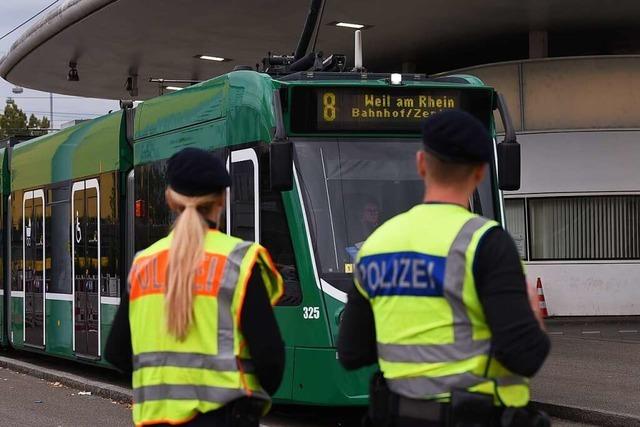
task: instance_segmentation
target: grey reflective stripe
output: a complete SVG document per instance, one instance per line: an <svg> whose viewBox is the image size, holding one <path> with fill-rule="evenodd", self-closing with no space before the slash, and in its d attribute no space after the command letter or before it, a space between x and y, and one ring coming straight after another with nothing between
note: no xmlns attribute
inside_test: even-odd
<svg viewBox="0 0 640 427"><path fill-rule="evenodd" d="M245 395L241 390L220 387L164 384L135 388L133 391L133 399L135 404L140 404L148 401L165 400L193 400L211 402L223 404ZM269 399L265 393L259 392L252 395L258 398Z"/></svg>
<svg viewBox="0 0 640 427"><path fill-rule="evenodd" d="M445 271L444 288L445 298L451 306L453 310L454 341L457 343L468 342L472 341L472 327L463 298L463 287L466 274L467 259L466 254L474 234L486 224L489 220L482 217L475 217L466 222L451 245L447 258L447 262Z"/></svg>
<svg viewBox="0 0 640 427"><path fill-rule="evenodd" d="M482 340L474 341L472 326L463 298L463 290L466 273L467 258L466 254L474 234L490 220L482 217L473 217L465 223L455 238L448 252L444 280L444 297L452 308L453 314L454 342L449 344L411 345L377 343L379 358L389 362L420 363L454 362L485 354L489 355L490 345L490 340Z"/></svg>
<svg viewBox="0 0 640 427"><path fill-rule="evenodd" d="M240 268L243 260L246 254L253 243L243 241L238 243L227 257L222 277L217 300L218 300L218 357L225 358L230 358L234 357L234 335L233 318L231 308L233 298L240 275Z"/></svg>
<svg viewBox="0 0 640 427"><path fill-rule="evenodd" d="M148 352L133 356L133 368L138 369L152 367L162 367L169 366L174 367L204 369L219 371L225 371L238 372L238 360L235 358L222 358L215 356L198 353L164 352ZM253 366L250 362L242 361L243 372L252 373Z"/></svg>
<svg viewBox="0 0 640 427"><path fill-rule="evenodd" d="M439 345L410 345L386 344L378 343L378 356L386 361L394 362L417 363L433 363L465 360L475 356L484 355L488 354L490 350L490 340L478 340L458 343Z"/></svg>
<svg viewBox="0 0 640 427"><path fill-rule="evenodd" d="M470 373L467 372L459 374L436 377L418 377L391 379L386 379L391 390L406 397L418 399L441 394L449 393L452 388L469 388L485 382L491 382L492 380L474 375Z"/></svg>

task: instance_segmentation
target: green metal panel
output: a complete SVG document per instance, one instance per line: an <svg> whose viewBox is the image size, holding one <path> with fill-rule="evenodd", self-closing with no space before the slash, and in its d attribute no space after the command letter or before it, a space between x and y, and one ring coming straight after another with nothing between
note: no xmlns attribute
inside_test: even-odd
<svg viewBox="0 0 640 427"><path fill-rule="evenodd" d="M369 367L350 372L346 371L338 362L335 348L299 348L295 349L295 367L293 388L295 402L329 405L366 405L368 401L368 383L376 367Z"/></svg>
<svg viewBox="0 0 640 427"><path fill-rule="evenodd" d="M106 342L110 332L112 323L118 308L118 305L108 304L100 304L101 310L100 324L101 332L101 354L104 355L105 348ZM108 363L102 359L100 364L108 365Z"/></svg>
<svg viewBox="0 0 640 427"><path fill-rule="evenodd" d="M216 148L256 141L270 141L275 125L275 118L273 106L273 91L280 85L267 75L250 71L237 71L213 79L145 102L138 107L136 112L134 137L136 142L134 149L136 165L149 161L161 159L180 148L189 145L211 148ZM189 134L187 128L218 120L205 140L201 140ZM158 143L164 146L154 150L147 145L140 145L146 138L170 133L174 135L168 139L153 139L153 143ZM161 157L152 157L152 152Z"/></svg>
<svg viewBox="0 0 640 427"><path fill-rule="evenodd" d="M285 370L284 370L280 386L277 391L273 397L275 402L289 402L293 399L292 393L293 373L294 367L294 363L293 363L295 355L294 348L289 346L285 346Z"/></svg>
<svg viewBox="0 0 640 427"><path fill-rule="evenodd" d="M72 305L71 301L56 300L46 299L46 352L52 354L59 356L64 356L69 357L73 355L72 350L72 332L73 328Z"/></svg>
<svg viewBox="0 0 640 427"><path fill-rule="evenodd" d="M31 188L45 184L69 180L115 170L125 170L129 168L131 159L124 132L123 112L119 111L64 130L19 144L13 148L11 163L11 190Z"/></svg>
<svg viewBox="0 0 640 427"><path fill-rule="evenodd" d="M210 150L225 146L226 136L226 124L224 119L220 119L179 130L157 135L147 138L135 143L134 148L134 164L139 165L170 157L174 153L187 146Z"/></svg>

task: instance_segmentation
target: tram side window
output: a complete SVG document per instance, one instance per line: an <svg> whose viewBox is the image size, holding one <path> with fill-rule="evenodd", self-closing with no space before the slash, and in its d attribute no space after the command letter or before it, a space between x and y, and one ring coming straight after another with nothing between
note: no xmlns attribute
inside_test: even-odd
<svg viewBox="0 0 640 427"><path fill-rule="evenodd" d="M102 296L111 297L120 297L120 268L121 248L119 236L120 228L119 215L120 203L116 175L114 172L100 176L100 183L101 205L100 209L101 269L101 292Z"/></svg>
<svg viewBox="0 0 640 427"><path fill-rule="evenodd" d="M139 252L167 235L173 222L174 217L165 201L166 177L166 159L136 167L135 174L135 204L134 209L135 221L135 251Z"/></svg>
<svg viewBox="0 0 640 427"><path fill-rule="evenodd" d="M23 237L23 214L22 210L23 192L19 190L12 193L11 208L11 290L16 291L23 291L23 249L22 245Z"/></svg>
<svg viewBox="0 0 640 427"><path fill-rule="evenodd" d="M232 208L231 229L231 235L238 237L244 240L251 241L255 241L255 208L254 167L252 161L242 161L234 162L231 167L231 171L232 185L230 190L231 194L230 200Z"/></svg>
<svg viewBox="0 0 640 427"><path fill-rule="evenodd" d="M168 234L175 219L175 215L171 211L165 202L165 190L167 186L166 175L167 160L161 160L135 167L134 196L135 252L141 251ZM214 155L224 162L227 154L225 149L213 150ZM224 231L224 217L219 225L220 230Z"/></svg>
<svg viewBox="0 0 640 427"><path fill-rule="evenodd" d="M269 157L267 151L260 156L260 205L261 243L269 252L278 270L283 277L285 290L283 296L277 305L282 306L294 306L302 303L302 293L292 244L291 235L283 205L282 193L270 190Z"/></svg>
<svg viewBox="0 0 640 427"><path fill-rule="evenodd" d="M71 256L70 251L70 229L71 219L70 196L70 183L55 184L47 189L47 206L45 213L46 247L47 268L46 272L47 278L47 292L71 294L72 290Z"/></svg>

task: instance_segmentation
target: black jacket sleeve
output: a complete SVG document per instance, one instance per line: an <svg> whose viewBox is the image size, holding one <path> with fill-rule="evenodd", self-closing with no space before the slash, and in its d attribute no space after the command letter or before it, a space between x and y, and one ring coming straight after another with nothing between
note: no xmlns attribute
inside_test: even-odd
<svg viewBox="0 0 640 427"><path fill-rule="evenodd" d="M128 374L132 373L132 348L130 327L129 318L129 298L128 294L123 294L121 301L113 321L109 335L105 347L105 359L110 363L121 371Z"/></svg>
<svg viewBox="0 0 640 427"><path fill-rule="evenodd" d="M277 391L283 376L285 363L285 354L284 345L276 319L263 282L258 265L253 268L247 288L241 314L241 323L240 328L246 340L247 345L252 357L252 361L255 367L257 377L265 391L271 395Z"/></svg>
<svg viewBox="0 0 640 427"><path fill-rule="evenodd" d="M345 369L352 370L377 363L377 357L375 323L371 306L368 300L361 295L354 285L348 293L348 302L347 302L340 327L337 346L339 360Z"/></svg>
<svg viewBox="0 0 640 427"><path fill-rule="evenodd" d="M494 356L507 368L514 373L529 377L533 376L542 365L550 350L550 341L536 320L529 304L526 281L516 246L509 234L501 228L496 228L487 232L478 247L474 264L474 275L477 289L487 322L492 333L492 348Z"/></svg>

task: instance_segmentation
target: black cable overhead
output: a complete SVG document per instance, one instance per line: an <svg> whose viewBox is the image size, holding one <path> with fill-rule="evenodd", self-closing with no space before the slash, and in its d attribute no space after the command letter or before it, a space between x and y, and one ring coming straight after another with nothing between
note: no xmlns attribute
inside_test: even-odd
<svg viewBox="0 0 640 427"><path fill-rule="evenodd" d="M320 30L322 24L325 7L328 0L324 0L322 4L318 23L315 36L313 45L311 51L314 52L316 51L316 46Z"/></svg>
<svg viewBox="0 0 640 427"><path fill-rule="evenodd" d="M307 51L309 44L317 23L319 12L323 2L323 0L311 0L311 2L307 18L294 55L294 61L298 61L304 57Z"/></svg>
<svg viewBox="0 0 640 427"><path fill-rule="evenodd" d="M28 19L17 26L5 34L0 37L0 40L2 40L31 21L40 15L60 1L61 0L55 0L47 6Z"/></svg>

